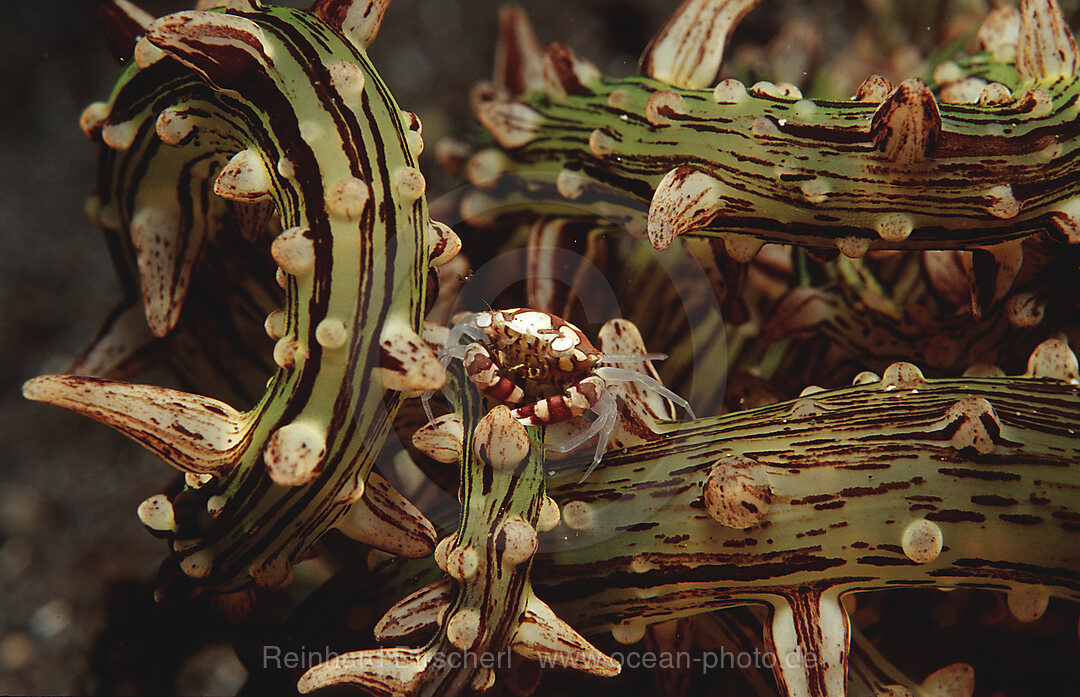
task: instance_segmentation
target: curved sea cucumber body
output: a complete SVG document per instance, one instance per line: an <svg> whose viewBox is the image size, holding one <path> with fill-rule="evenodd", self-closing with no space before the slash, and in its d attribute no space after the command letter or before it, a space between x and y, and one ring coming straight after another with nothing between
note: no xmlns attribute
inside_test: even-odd
<svg viewBox="0 0 1080 697"><path fill-rule="evenodd" d="M45 376L26 383L25 395L88 414L142 442L188 475L189 488L173 501L174 520L166 528L182 570L202 585L230 591L252 583L276 587L289 579L291 564L363 495L365 480L401 399L385 390L429 390L443 383L438 361L419 337L432 239L443 238L432 230L409 136L412 128L363 51L379 26L349 24L348 3L320 3L309 12L277 7L178 12L141 27L145 36L135 47L136 63L125 72L108 103L91 111L86 130L111 148L104 158L100 216L117 240L130 233L131 243L122 245L137 271L150 328L160 337L176 325L193 267L207 239L219 231L230 206L261 214L245 233L256 245L274 204L284 230L271 248L286 295L286 308L267 319L267 331L277 339L273 354L278 367L262 398L247 413L196 395L153 387L70 376ZM410 510L399 521L416 521Z"/></svg>

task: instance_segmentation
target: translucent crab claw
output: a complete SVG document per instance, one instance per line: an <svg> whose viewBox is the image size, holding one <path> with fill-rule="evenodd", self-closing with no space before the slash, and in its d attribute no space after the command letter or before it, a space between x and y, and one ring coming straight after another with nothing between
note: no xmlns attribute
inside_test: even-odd
<svg viewBox="0 0 1080 697"><path fill-rule="evenodd" d="M467 313L459 318L457 322L450 328L443 348L439 350L437 355L443 370L455 359L462 360L465 355L465 346L461 345L462 338L467 337L472 340L481 340L485 336L476 321L480 313ZM421 402L429 423L434 420L433 412L430 407L430 402L434 394L434 390L422 393Z"/></svg>
<svg viewBox="0 0 1080 697"><path fill-rule="evenodd" d="M548 450L556 452L568 452L578 447L589 440L594 436L598 436L597 443L592 462L579 481L583 483L598 465L605 454L610 437L618 417L618 408L615 398L606 390L601 393L599 400L592 408L598 417L587 427L561 443L546 446Z"/></svg>
<svg viewBox="0 0 1080 697"><path fill-rule="evenodd" d="M596 374L607 382L634 382L656 392L684 409L692 420L697 418L688 401L654 379L639 372L627 369L605 366L597 369Z"/></svg>

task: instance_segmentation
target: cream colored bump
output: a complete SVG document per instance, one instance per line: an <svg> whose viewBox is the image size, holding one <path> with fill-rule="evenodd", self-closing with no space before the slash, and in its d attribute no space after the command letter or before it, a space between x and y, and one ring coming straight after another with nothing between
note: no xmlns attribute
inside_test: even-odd
<svg viewBox="0 0 1080 697"><path fill-rule="evenodd" d="M181 554L197 547L201 542L201 540L196 538L175 538L172 543L172 548L174 552Z"/></svg>
<svg viewBox="0 0 1080 697"><path fill-rule="evenodd" d="M300 121L298 126L300 133L302 139L310 145L316 146L319 139L321 139L325 132L324 128L315 121L309 119L305 119Z"/></svg>
<svg viewBox="0 0 1080 697"><path fill-rule="evenodd" d="M452 534L439 541L433 553L433 558L439 568L445 572L447 569L447 561L449 549L456 544L456 535Z"/></svg>
<svg viewBox="0 0 1080 697"><path fill-rule="evenodd" d="M288 276L284 270L280 268L278 268L275 275L275 279L277 284L282 290L286 290L288 287Z"/></svg>
<svg viewBox="0 0 1080 697"><path fill-rule="evenodd" d="M149 497L138 506L137 514L141 522L150 529L158 531L176 531L177 527L174 515L174 510L171 502L163 493Z"/></svg>
<svg viewBox="0 0 1080 697"><path fill-rule="evenodd" d="M847 257L852 258L862 258L869 251L872 240L866 237L850 236L846 236L837 240L837 246L840 252Z"/></svg>
<svg viewBox="0 0 1080 697"><path fill-rule="evenodd" d="M315 336L318 343L325 349L333 350L342 348L346 342L348 334L345 323L341 320L334 318L326 318L317 325L315 332Z"/></svg>
<svg viewBox="0 0 1080 697"><path fill-rule="evenodd" d="M263 159L257 151L249 148L235 154L220 173L214 183L214 193L225 199L245 202L259 200L268 195L272 185L270 174Z"/></svg>
<svg viewBox="0 0 1080 697"><path fill-rule="evenodd" d="M313 240L307 236L309 231L306 227L294 227L286 230L276 237L271 246L271 254L274 260L285 273L295 276L308 273L313 269L315 262L315 250Z"/></svg>
<svg viewBox="0 0 1080 697"><path fill-rule="evenodd" d="M412 444L420 451L439 462L448 463L457 463L462 453L464 436L464 427L460 414L450 413L439 417L419 428L412 436Z"/></svg>
<svg viewBox="0 0 1080 697"><path fill-rule="evenodd" d="M725 251L732 260L741 263L746 263L753 260L754 258L764 245L764 241L758 238L749 235L735 234L726 234L722 237Z"/></svg>
<svg viewBox="0 0 1080 697"><path fill-rule="evenodd" d="M986 202L986 210L992 215L1000 219L1010 219L1018 215L1021 209L1021 203L1016 199L1012 187L1006 183L992 188L983 195Z"/></svg>
<svg viewBox="0 0 1080 697"><path fill-rule="evenodd" d="M80 128L88 138L94 139L103 126L110 112L110 107L106 102L96 101L87 106L80 115L79 120L79 124Z"/></svg>
<svg viewBox="0 0 1080 697"><path fill-rule="evenodd" d="M941 528L934 522L923 519L919 519L909 524L904 531L902 536L901 545L905 555L914 562L918 564L925 564L934 561L939 555L943 547L943 534Z"/></svg>
<svg viewBox="0 0 1080 697"><path fill-rule="evenodd" d="M555 528L559 523L561 519L561 513L558 504L550 497L545 495L541 505L541 509L539 513L537 525L537 530L541 532L547 532Z"/></svg>
<svg viewBox="0 0 1080 697"><path fill-rule="evenodd" d="M808 117L817 113L817 106L811 99L801 99L792 104L792 109L795 114L799 116Z"/></svg>
<svg viewBox="0 0 1080 697"><path fill-rule="evenodd" d="M881 381L883 388L887 391L899 389L913 389L922 386L926 381L920 369L913 364L906 362L897 362L888 366L883 375Z"/></svg>
<svg viewBox="0 0 1080 697"><path fill-rule="evenodd" d="M308 483L317 475L326 452L325 434L313 424L305 422L294 422L278 428L268 439L264 452L264 461L271 477L275 483L286 486L298 486Z"/></svg>
<svg viewBox="0 0 1080 697"><path fill-rule="evenodd" d="M1024 586L1007 590L1007 605L1012 615L1021 622L1033 622L1043 615L1048 606L1049 600L1049 594L1046 588L1042 586Z"/></svg>
<svg viewBox="0 0 1080 697"><path fill-rule="evenodd" d="M569 200L576 200L583 194L586 180L579 172L564 168L558 174L556 180L556 188L560 195Z"/></svg>
<svg viewBox="0 0 1080 697"><path fill-rule="evenodd" d="M446 625L446 631L447 639L457 648L464 651L471 649L475 644L480 635L481 621L480 614L474 608L461 608L451 616Z"/></svg>
<svg viewBox="0 0 1080 697"><path fill-rule="evenodd" d="M872 74L861 83L852 99L856 101L880 104L892 93L894 87L890 81L883 76L876 74Z"/></svg>
<svg viewBox="0 0 1080 697"><path fill-rule="evenodd" d="M800 393L799 397L805 397L826 391L825 388L819 386L813 385L809 385L803 389Z"/></svg>
<svg viewBox="0 0 1080 697"><path fill-rule="evenodd" d="M395 174L395 187L397 192L405 201L410 202L418 200L424 195L426 188L426 181L419 169L412 167L404 167Z"/></svg>
<svg viewBox="0 0 1080 697"><path fill-rule="evenodd" d="M138 124L134 121L126 121L118 123L105 123L102 127L101 135L103 140L106 145L113 149L123 151L128 149L133 143L138 131Z"/></svg>
<svg viewBox="0 0 1080 697"><path fill-rule="evenodd" d="M878 235L884 240L890 242L901 242L905 240L910 236L914 229L914 220L909 216L897 213L890 213L879 217L875 223L874 228Z"/></svg>
<svg viewBox="0 0 1080 697"><path fill-rule="evenodd" d="M537 537L537 530L520 515L515 515L506 520L496 532L497 536L502 535L504 544L502 562L514 566L521 564L533 556L537 549L538 544Z"/></svg>
<svg viewBox="0 0 1080 697"><path fill-rule="evenodd" d="M984 86L979 96L978 102L980 106L987 107L1003 106L1009 104L1013 101L1013 96L1011 90L1004 84L997 82L991 82Z"/></svg>
<svg viewBox="0 0 1080 697"><path fill-rule="evenodd" d="M333 215L349 219L355 219L361 215L370 197L370 191L368 185L363 181L354 177L345 177L334 183L326 192L325 199L327 210Z"/></svg>
<svg viewBox="0 0 1080 697"><path fill-rule="evenodd" d="M276 341L285 336L286 314L285 310L276 310L268 314L264 323L264 328L269 338Z"/></svg>
<svg viewBox="0 0 1080 697"><path fill-rule="evenodd" d="M83 212L87 221L94 225L98 226L102 225L101 218L101 214L103 206L102 201L99 195L92 193L86 197L84 201Z"/></svg>
<svg viewBox="0 0 1080 697"><path fill-rule="evenodd" d="M431 219L428 230L429 262L432 267L443 266L455 258L460 253L462 246L460 238L448 225Z"/></svg>
<svg viewBox="0 0 1080 697"><path fill-rule="evenodd" d="M471 189L461 198L460 211L463 221L471 225L482 227L490 225L495 219L495 211L501 204L483 191L476 189Z"/></svg>
<svg viewBox="0 0 1080 697"><path fill-rule="evenodd" d="M944 61L936 66L933 71L933 80L939 86L946 85L963 79L966 77L962 68L955 61Z"/></svg>
<svg viewBox="0 0 1080 697"><path fill-rule="evenodd" d="M1010 297L1007 301L1005 307L1005 312L1010 325L1017 328L1028 329L1036 327L1042 322L1045 312L1045 306L1039 298L1031 293L1020 293Z"/></svg>
<svg viewBox="0 0 1080 697"><path fill-rule="evenodd" d="M215 495L208 497L206 504L207 513L214 517L219 516L224 509L228 501L226 497L222 495Z"/></svg>
<svg viewBox="0 0 1080 697"><path fill-rule="evenodd" d="M509 160L503 152L494 148L486 148L475 154L466 165L466 174L469 181L474 185L483 189L491 189L495 187L502 175L509 171L510 165Z"/></svg>
<svg viewBox="0 0 1080 697"><path fill-rule="evenodd" d="M855 376L852 383L853 386L880 382L881 378L875 373L871 371L862 371Z"/></svg>
<svg viewBox="0 0 1080 697"><path fill-rule="evenodd" d="M294 163L288 157L283 155L279 159L276 168L280 176L289 180L295 180L296 176L295 167Z"/></svg>
<svg viewBox="0 0 1080 697"><path fill-rule="evenodd" d="M738 104L743 102L749 98L749 94L744 84L737 80L733 79L725 79L718 83L714 89L713 94L713 102L720 104Z"/></svg>
<svg viewBox="0 0 1080 697"><path fill-rule="evenodd" d="M211 573L213 565L213 556L210 550L201 550L184 557L180 562L180 567L183 573L190 578L199 579L206 578Z"/></svg>
<svg viewBox="0 0 1080 697"><path fill-rule="evenodd" d="M406 131L406 140L410 151L414 158L418 158L423 153L425 144L422 136L419 132L413 131Z"/></svg>
<svg viewBox="0 0 1080 697"><path fill-rule="evenodd" d="M477 693L481 693L486 691L493 687L496 681L496 676L495 672L492 668L484 667L480 667L474 674L470 683L470 687Z"/></svg>
<svg viewBox="0 0 1080 697"><path fill-rule="evenodd" d="M166 55L165 51L151 43L144 35L137 40L134 49L134 61L140 70L144 70L165 57Z"/></svg>
<svg viewBox="0 0 1080 697"><path fill-rule="evenodd" d="M183 109L178 107L168 107L159 114L155 122L155 130L158 137L165 145L178 146L192 133L195 127L195 119Z"/></svg>
<svg viewBox="0 0 1080 697"><path fill-rule="evenodd" d="M1038 345L1030 355L1027 367L1027 375L1036 378L1048 378L1062 380L1076 385L1080 381L1080 368L1077 357L1068 344L1059 339L1049 339Z"/></svg>
<svg viewBox="0 0 1080 697"><path fill-rule="evenodd" d="M646 103L646 118L651 124L659 126L673 124L672 115L686 114L686 105L681 96L669 90L658 90L650 95Z"/></svg>
<svg viewBox="0 0 1080 697"><path fill-rule="evenodd" d="M703 229L723 210L726 204L722 194L725 189L724 184L711 174L691 166L680 166L667 173L658 185L652 197L647 218L647 231L650 242L656 249L663 250L671 245L676 236Z"/></svg>
<svg viewBox="0 0 1080 697"><path fill-rule="evenodd" d="M618 152L619 144L616 140L601 129L596 129L591 132L588 144L590 152L597 157L603 157L612 155Z"/></svg>
<svg viewBox="0 0 1080 697"><path fill-rule="evenodd" d="M821 403L816 400L808 398L801 398L794 401L789 413L792 419L807 419L816 417L822 415L825 410ZM815 389L814 385L807 389ZM823 388L815 388L823 391Z"/></svg>
<svg viewBox="0 0 1080 697"><path fill-rule="evenodd" d="M509 469L521 462L529 454L530 446L528 434L524 426L511 416L510 411L505 405L498 405L482 418L475 428L473 436L473 446L474 454L497 470Z"/></svg>
<svg viewBox="0 0 1080 697"><path fill-rule="evenodd" d="M759 81L752 86L748 91L750 95L760 97L769 97L777 99L790 100L797 100L802 99L802 94L798 87L789 83L781 83L777 84L767 81Z"/></svg>
<svg viewBox="0 0 1080 697"><path fill-rule="evenodd" d="M763 115L758 117L752 122L750 130L752 135L758 138L778 138L782 136L778 126L778 122L772 117Z"/></svg>
<svg viewBox="0 0 1080 697"><path fill-rule="evenodd" d="M634 644L642 640L645 634L646 625L643 621L626 620L612 627L612 635L613 639L621 644L627 645Z"/></svg>
<svg viewBox="0 0 1080 697"><path fill-rule="evenodd" d="M471 545L463 545L447 552L445 561L447 573L456 580L463 581L472 578L479 569L480 560L476 548Z"/></svg>
<svg viewBox="0 0 1080 697"><path fill-rule="evenodd" d="M958 104L977 104L987 81L981 78L968 77L943 87L940 91L939 98L943 103Z"/></svg>
<svg viewBox="0 0 1080 697"><path fill-rule="evenodd" d="M330 83L335 90L346 103L356 101L362 96L365 84L365 76L360 66L355 63L347 61L335 61L327 66L330 77Z"/></svg>
<svg viewBox="0 0 1080 697"><path fill-rule="evenodd" d="M1026 112L1033 118L1044 118L1052 114L1053 110L1053 99L1051 95L1042 89L1031 89L1021 96L1016 107Z"/></svg>
<svg viewBox="0 0 1080 697"><path fill-rule="evenodd" d="M258 586L271 590L277 590L285 588L291 585L294 577L291 563L283 557L275 557L270 559L252 563L248 570L249 575Z"/></svg>
<svg viewBox="0 0 1080 697"><path fill-rule="evenodd" d="M606 105L611 108L618 109L625 111L629 111L632 106L632 100L629 92L623 89L616 89L609 94L606 101Z"/></svg>
<svg viewBox="0 0 1080 697"><path fill-rule="evenodd" d="M981 363L972 365L965 370L962 376L969 378L1005 377L1005 373L1000 367L990 364Z"/></svg>
<svg viewBox="0 0 1080 697"><path fill-rule="evenodd" d="M725 456L713 464L706 479L703 497L707 512L718 524L735 529L746 529L758 524L765 519L772 502L773 494L764 468L753 459L743 456Z"/></svg>
<svg viewBox="0 0 1080 697"><path fill-rule="evenodd" d="M957 663L945 667L936 671L926 678L921 685L921 693L927 697L971 697L975 687L975 679L973 667L964 663Z"/></svg>
<svg viewBox="0 0 1080 697"><path fill-rule="evenodd" d="M286 336L276 342L273 351L273 359L278 366L284 369L289 369L295 366L297 360L300 356L300 348L295 337L290 336Z"/></svg>
<svg viewBox="0 0 1080 697"><path fill-rule="evenodd" d="M190 488L195 489L201 488L214 477L210 474L186 472L184 476L185 485Z"/></svg>
<svg viewBox="0 0 1080 697"><path fill-rule="evenodd" d="M832 191L832 186L829 181L821 177L817 177L811 180L800 183L800 190L804 198L809 202L815 204L819 204L825 202Z"/></svg>
<svg viewBox="0 0 1080 697"><path fill-rule="evenodd" d="M561 515L563 523L569 528L573 530L585 530L594 527L596 515L592 505L583 501L571 501L561 507Z"/></svg>

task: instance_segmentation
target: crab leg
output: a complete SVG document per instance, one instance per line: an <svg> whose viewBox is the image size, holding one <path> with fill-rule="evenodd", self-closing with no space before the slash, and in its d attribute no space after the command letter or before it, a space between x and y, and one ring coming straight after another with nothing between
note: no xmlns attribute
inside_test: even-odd
<svg viewBox="0 0 1080 697"><path fill-rule="evenodd" d="M517 403L522 401L525 396L524 391L516 384L504 375L487 348L478 343L468 345L463 362L469 379L478 386L482 392L503 403Z"/></svg>

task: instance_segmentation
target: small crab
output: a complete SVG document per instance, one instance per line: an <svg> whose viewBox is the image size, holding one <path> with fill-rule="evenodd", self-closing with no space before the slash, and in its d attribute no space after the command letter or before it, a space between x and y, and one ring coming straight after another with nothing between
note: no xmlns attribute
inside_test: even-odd
<svg viewBox="0 0 1080 697"><path fill-rule="evenodd" d="M518 308L505 310L493 310L467 315L451 329L443 361L461 357L468 377L482 392L503 403L519 404L535 396L537 401L521 405L510 413L523 425L548 425L564 422L592 409L596 416L589 426L562 443L546 446L556 452L568 452L597 435L598 441L592 463L582 478L583 482L601 461L618 416L617 401L607 389L607 383L632 382L653 391L685 409L693 419L694 415L688 402L653 378L636 370L600 365L606 361L647 360L664 356L648 355L610 356L597 349L579 328L556 316L537 310ZM464 335L475 340L463 347L458 344Z"/></svg>

